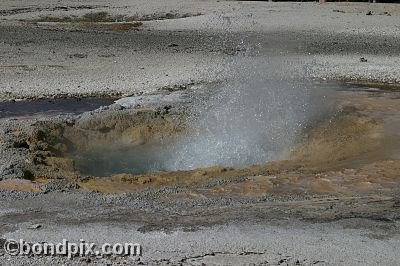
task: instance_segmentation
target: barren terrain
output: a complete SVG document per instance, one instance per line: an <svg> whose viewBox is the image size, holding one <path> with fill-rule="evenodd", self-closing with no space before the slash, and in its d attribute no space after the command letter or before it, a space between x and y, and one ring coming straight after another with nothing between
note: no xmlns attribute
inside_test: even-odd
<svg viewBox="0 0 400 266"><path fill-rule="evenodd" d="M394 4L304 3L280 3L241 1L103 1L8 1L0 2L0 263L10 265L79 265L83 264L188 265L397 265L399 258L400 97L400 6ZM65 238L72 242L81 239L97 243L136 242L143 246L143 257L91 257L9 256L2 247L5 239L21 239L31 242L60 242ZM217 157L252 157L252 138L258 138L259 124L247 122L253 120L275 127L266 143L276 148L266 160L239 166L225 165ZM214 126L224 139L193 162L189 151L176 144L182 142L202 150L202 136L212 133ZM249 141L232 145L242 122ZM270 88L267 96L258 95L259 91L242 90L260 84ZM204 167L171 167L176 158ZM256 109L257 105L275 107L280 110ZM257 116L270 115L271 121L259 121ZM247 147L251 150L243 155L240 148ZM214 155L216 164L203 163L211 161Z"/></svg>

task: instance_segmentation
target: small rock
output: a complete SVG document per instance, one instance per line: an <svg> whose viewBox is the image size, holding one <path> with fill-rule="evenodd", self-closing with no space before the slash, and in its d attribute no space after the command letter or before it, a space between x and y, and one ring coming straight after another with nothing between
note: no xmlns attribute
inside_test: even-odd
<svg viewBox="0 0 400 266"><path fill-rule="evenodd" d="M88 257L84 257L86 258L81 258L80 261L81 262L91 263L92 261L92 259Z"/></svg>
<svg viewBox="0 0 400 266"><path fill-rule="evenodd" d="M70 58L74 58L72 57L76 58L80 58L81 59L86 58L89 56L87 54L83 54L78 53L70 55Z"/></svg>
<svg viewBox="0 0 400 266"><path fill-rule="evenodd" d="M368 62L368 60L366 58L362 57L360 58L360 62Z"/></svg>
<svg viewBox="0 0 400 266"><path fill-rule="evenodd" d="M34 224L30 226L29 225L28 229L38 229L42 227L42 225L40 224Z"/></svg>
<svg viewBox="0 0 400 266"><path fill-rule="evenodd" d="M334 10L333 11L333 12L344 13L346 12L342 10L338 10L336 9Z"/></svg>
<svg viewBox="0 0 400 266"><path fill-rule="evenodd" d="M125 107L119 104L116 103L111 105L107 108L110 110L115 111L123 110L124 108Z"/></svg>
<svg viewBox="0 0 400 266"><path fill-rule="evenodd" d="M180 45L173 43L169 44L168 43L168 47L177 47Z"/></svg>
<svg viewBox="0 0 400 266"><path fill-rule="evenodd" d="M372 11L369 11L365 14L368 15L373 15Z"/></svg>

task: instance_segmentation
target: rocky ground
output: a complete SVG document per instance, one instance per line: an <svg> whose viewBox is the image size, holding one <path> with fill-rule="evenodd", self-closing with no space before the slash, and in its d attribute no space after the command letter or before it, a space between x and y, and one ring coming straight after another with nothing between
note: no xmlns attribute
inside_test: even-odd
<svg viewBox="0 0 400 266"><path fill-rule="evenodd" d="M64 237L72 242L81 239L98 243L137 242L143 246L143 257L76 257L70 260L64 257L29 256L11 257L0 246L0 262L9 265L79 265L83 264L216 265L396 265L399 259L398 219L399 215L398 181L400 162L399 48L400 7L396 5L332 3L321 5L313 3L285 3L222 1L115 1L111 3L101 0L83 4L75 1L35 1L3 1L0 5L0 97L2 102L92 96L119 99L115 104L77 115L69 113L8 117L0 119L0 244L7 239L23 239L30 242L60 242ZM267 65L268 75L275 80L330 81L321 85L333 89L334 114L319 120L301 134L301 139L282 160L238 169L220 166L185 171L135 174L121 173L100 178L80 173L70 153L86 151L99 144L115 147L151 144L161 135L172 137L185 130L183 120L197 98L207 99L222 83ZM337 81L363 84L376 90L343 85Z"/></svg>

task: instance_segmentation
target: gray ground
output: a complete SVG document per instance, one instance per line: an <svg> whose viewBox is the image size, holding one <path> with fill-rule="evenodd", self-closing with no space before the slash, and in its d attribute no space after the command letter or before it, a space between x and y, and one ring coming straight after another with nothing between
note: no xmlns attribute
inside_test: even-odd
<svg viewBox="0 0 400 266"><path fill-rule="evenodd" d="M287 60L285 75L299 75L319 79L352 79L391 82L399 82L400 76L397 66L399 58L399 6L388 5L314 4L219 1L173 1L168 3L129 1L116 1L111 4L95 1L83 7L73 1L60 4L43 1L29 1L29 6L23 2L3 1L1 5L0 52L1 63L0 68L0 94L3 99L61 95L132 94L152 91L162 86L209 81L223 78L228 74L224 72L229 55L255 48L265 56L283 58ZM124 32L95 32L85 29L61 29L44 23L36 25L26 21L48 15L55 16L76 15L105 10L113 14L155 14L159 12L200 13L204 15L180 19L145 21L140 31ZM374 10L373 15L365 15L370 10ZM366 58L368 62L360 62L361 57ZM388 11L390 16L383 13Z"/></svg>
<svg viewBox="0 0 400 266"><path fill-rule="evenodd" d="M243 53L250 56L240 59L240 64L247 65L267 61L276 62L275 77L306 78L321 80L356 80L368 82L400 83L400 37L400 7L396 5L287 3L220 1L115 1L111 3L101 0L84 3L80 1L5 1L0 2L0 99L5 101L28 98L112 95L121 97L156 92L163 88L195 85L230 79L232 62ZM97 193L74 192L57 180L46 192L38 193L0 191L0 238L55 242L64 238L97 242L137 242L142 244L144 256L138 261L134 258L75 258L71 260L61 257L10 257L0 247L0 263L7 265L43 265L95 263L103 264L116 263L136 264L233 265L296 265L397 265L399 260L398 207L388 210L387 205L398 206L395 194L391 200L374 201L367 198L358 202L353 212L344 217L326 219L318 213L328 212L336 205L329 200L322 202L316 210L297 211L302 205L290 205L295 199L276 199L271 196L261 200L208 199L176 204L161 202L157 199L176 194L183 187L173 186L114 196ZM113 14L150 14L169 11L203 13L199 16L180 19L146 21L139 31L120 32L62 27L44 23L35 24L30 20L43 16L82 15L92 11L107 11ZM0 145L1 177L23 177L24 149L7 149ZM34 121L9 121L5 119L0 121L2 139L10 129L20 128L28 134ZM364 213L362 205L377 204L376 213ZM337 202L351 209L354 205L350 199ZM33 224L41 224L39 229L28 229ZM365 15L371 9L374 15Z"/></svg>
<svg viewBox="0 0 400 266"><path fill-rule="evenodd" d="M272 213L268 203L246 206L247 211L242 210L240 204L233 202L222 208L215 206L216 202L199 202L197 207L152 205L148 197L136 194L119 197L56 192L31 198L23 199L16 195L1 194L12 200L3 200L1 231L5 239L23 239L34 242L43 240L56 243L67 237L71 242L83 239L97 243L137 242L142 244L144 256L140 259L144 263L166 265L173 264L198 265L202 263L209 265L248 265L254 263L258 265L294 265L298 261L303 265L395 265L398 260L399 245L398 224L359 218L323 223L304 222L291 218L287 218L289 214L279 215ZM38 257L28 258L24 257L16 259L6 255L1 259L5 261L11 260L16 265L32 264L40 265L48 259ZM52 258L52 263L80 264L82 260L65 261L61 258ZM119 258L114 260L121 262L134 263L132 258ZM111 263L113 259L96 259L100 263ZM40 223L42 227L38 229L29 229L31 225ZM185 216L196 213L191 219L182 217L179 213L185 213ZM198 215L205 216L202 220Z"/></svg>

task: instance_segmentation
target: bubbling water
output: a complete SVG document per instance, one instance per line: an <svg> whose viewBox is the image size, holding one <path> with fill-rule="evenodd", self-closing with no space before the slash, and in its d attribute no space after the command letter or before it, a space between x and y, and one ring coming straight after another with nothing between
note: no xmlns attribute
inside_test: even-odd
<svg viewBox="0 0 400 266"><path fill-rule="evenodd" d="M243 167L248 165L262 163L273 160L280 160L285 158L298 139L304 129L327 113L329 106L326 93L306 84L289 81L266 79L253 77L253 79L246 79L246 83L238 81L227 83L210 99L206 102L198 102L192 111L192 115L187 122L187 134L176 141L171 145L171 154L165 162L164 168L168 170L178 170L214 166L222 166Z"/></svg>

